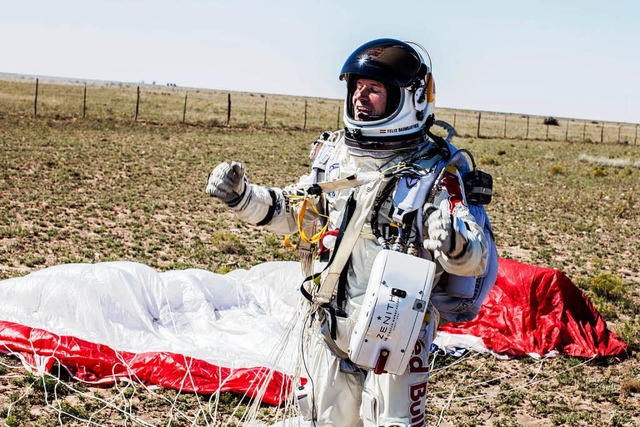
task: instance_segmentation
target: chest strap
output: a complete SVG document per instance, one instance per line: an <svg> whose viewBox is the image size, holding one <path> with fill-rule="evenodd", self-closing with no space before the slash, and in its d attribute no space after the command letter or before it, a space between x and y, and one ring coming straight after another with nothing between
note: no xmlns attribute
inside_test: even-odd
<svg viewBox="0 0 640 427"><path fill-rule="evenodd" d="M343 270L349 259L369 214L373 207L378 192L382 183L388 179L379 179L354 189L350 198L353 197L352 203L355 205L350 213L350 218L347 218L347 211L343 216L343 228L339 234L336 244L336 249L333 254L327 269L322 272L322 278L320 287L316 292L313 299L315 303L324 304L328 303L333 300L335 288L338 283Z"/></svg>

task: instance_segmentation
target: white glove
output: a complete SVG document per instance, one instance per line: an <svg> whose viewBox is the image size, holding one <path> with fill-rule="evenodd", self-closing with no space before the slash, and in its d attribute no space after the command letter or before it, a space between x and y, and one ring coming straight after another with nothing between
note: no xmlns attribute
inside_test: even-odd
<svg viewBox="0 0 640 427"><path fill-rule="evenodd" d="M243 164L236 162L229 163L223 162L214 169L209 176L206 191L209 195L220 199L228 205L232 207L237 205L241 200L246 188L247 181L245 175Z"/></svg>
<svg viewBox="0 0 640 427"><path fill-rule="evenodd" d="M457 219L451 215L448 200L443 200L439 207L432 205L425 206L425 213L428 214L427 222L428 226L428 239L425 239L423 243L424 248L434 252L438 251L450 257L455 258L461 255L464 249L466 242L463 236L456 232L454 228L454 223Z"/></svg>

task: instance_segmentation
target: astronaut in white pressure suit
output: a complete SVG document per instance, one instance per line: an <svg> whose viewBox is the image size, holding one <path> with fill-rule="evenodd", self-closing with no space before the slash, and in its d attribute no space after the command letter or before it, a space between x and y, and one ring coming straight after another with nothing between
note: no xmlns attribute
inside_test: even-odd
<svg viewBox="0 0 640 427"><path fill-rule="evenodd" d="M347 84L344 118L345 130L324 133L311 150L312 170L295 185L282 189L250 184L240 163L221 163L210 175L206 191L229 205L239 218L280 234L289 234L306 228L308 235L315 234L318 240L302 248L314 258L330 264L340 262L340 276L329 304L323 304L324 311L308 320L309 344L304 348L308 381L297 393L305 425L345 427L423 426L428 376L428 353L438 322L468 320L476 315L480 305L495 280L497 258L484 209L475 206L472 214L467 202L461 174L468 171L467 162L452 159L453 147L433 134L434 85L429 64L414 45L392 39L378 39L365 44L354 51L344 64L339 78ZM375 257L384 247L432 260L437 266L434 291L416 343L409 348L411 359L404 374L375 373L354 364L348 356L350 333L366 292ZM402 199L418 181L435 183L419 206ZM301 222L299 199L301 193L313 193L315 210L307 208ZM466 292L450 292L449 278L467 278ZM402 172L407 164L418 165L419 171ZM338 255L340 246L346 247L349 256ZM313 267L307 266L307 274L312 274ZM372 176L384 177L376 180L366 179ZM313 290L308 290L309 298L313 299ZM359 217L361 225L354 229Z"/></svg>

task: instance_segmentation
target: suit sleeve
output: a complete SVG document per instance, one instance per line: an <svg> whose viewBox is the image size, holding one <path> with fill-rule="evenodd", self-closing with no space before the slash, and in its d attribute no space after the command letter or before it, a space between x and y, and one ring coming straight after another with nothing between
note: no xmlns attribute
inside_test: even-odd
<svg viewBox="0 0 640 427"><path fill-rule="evenodd" d="M445 171L443 177L437 188L434 201L435 205L439 206L444 202L448 203L449 211L452 216L452 223L456 239L463 239L464 244L461 253L451 256L438 251L434 254L436 259L442 266L445 271L460 276L478 276L483 274L486 268L488 256L488 244L483 231L471 213L467 203L461 178L455 167L448 167Z"/></svg>
<svg viewBox="0 0 640 427"><path fill-rule="evenodd" d="M268 230L282 235L294 233L298 230L298 219L301 207L300 203L292 203L290 196L293 188L305 183L309 176L303 176L297 185L285 188L269 187L252 184L248 185L246 192L238 205L232 208L237 217L248 223L261 226ZM317 222L318 216L312 209L306 209L303 219L303 227L305 228ZM321 212L321 206L317 210Z"/></svg>

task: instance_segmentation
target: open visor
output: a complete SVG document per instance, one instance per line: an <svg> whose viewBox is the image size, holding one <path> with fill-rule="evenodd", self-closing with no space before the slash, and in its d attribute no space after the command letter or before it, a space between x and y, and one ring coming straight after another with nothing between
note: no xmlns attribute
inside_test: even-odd
<svg viewBox="0 0 640 427"><path fill-rule="evenodd" d="M428 70L418 53L409 44L393 39L377 39L363 45L352 53L344 64L340 73L340 79L344 79L350 74L355 74L400 87L406 87L412 84L417 77L423 77Z"/></svg>

